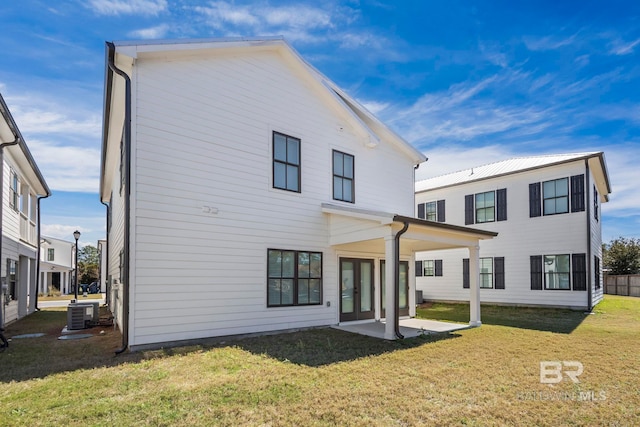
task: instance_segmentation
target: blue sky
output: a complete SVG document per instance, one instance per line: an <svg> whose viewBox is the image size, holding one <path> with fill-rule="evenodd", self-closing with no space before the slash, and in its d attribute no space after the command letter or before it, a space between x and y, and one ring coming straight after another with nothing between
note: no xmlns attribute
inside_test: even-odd
<svg viewBox="0 0 640 427"><path fill-rule="evenodd" d="M105 41L139 39L282 35L312 64L431 158L419 171L419 179L516 156L604 150L613 186L611 201L603 206L603 238L607 241L620 235L640 238L640 1L485 1L291 1L79 0L55 1L23 0L0 5L0 90L32 152L55 195L42 201L43 234L70 240L75 229L82 231L81 243L94 245L104 235L105 209L98 200Z"/></svg>

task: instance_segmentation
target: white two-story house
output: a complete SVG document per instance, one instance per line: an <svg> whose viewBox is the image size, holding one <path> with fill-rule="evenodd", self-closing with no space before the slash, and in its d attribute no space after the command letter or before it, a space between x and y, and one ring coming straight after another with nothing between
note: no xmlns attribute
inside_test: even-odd
<svg viewBox="0 0 640 427"><path fill-rule="evenodd" d="M40 241L40 264L39 293L43 295L54 293L68 294L73 292L72 284L75 265L75 243L51 237L43 236Z"/></svg>
<svg viewBox="0 0 640 427"><path fill-rule="evenodd" d="M123 350L166 345L205 338L329 325L352 321L374 321L389 318L383 333L389 339L396 337L398 317L415 315L415 283L410 272L416 250L455 247L471 248L472 259L479 240L494 237L495 233L419 220L414 217L414 170L426 157L390 130L322 74L307 63L282 38L226 39L107 43L102 160L100 197L108 207L107 243L102 252L105 257L109 305L123 334ZM478 310L470 315L474 324L481 323ZM470 295L478 286L472 275Z"/></svg>
<svg viewBox="0 0 640 427"><path fill-rule="evenodd" d="M602 245L601 230L602 220L601 203L607 202L611 189L604 154L600 152L515 158L416 182L416 216L436 222L469 226L500 233L497 238L480 243L480 285L482 302L534 306L550 306L589 310L603 298L601 273ZM422 252L417 256L416 275L417 288L426 300L468 301L469 260L464 250Z"/></svg>
<svg viewBox="0 0 640 427"><path fill-rule="evenodd" d="M50 191L27 146L4 100L0 94L0 187L2 191L2 202L0 206L1 230L0 263L2 282L2 292L0 292L0 325L12 322L34 311L37 303L37 282L39 258L38 254L40 219L39 211L41 199L50 196Z"/></svg>

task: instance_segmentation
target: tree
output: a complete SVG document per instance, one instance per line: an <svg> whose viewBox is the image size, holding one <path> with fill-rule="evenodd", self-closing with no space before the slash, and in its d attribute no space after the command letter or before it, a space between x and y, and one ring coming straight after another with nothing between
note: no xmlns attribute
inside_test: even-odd
<svg viewBox="0 0 640 427"><path fill-rule="evenodd" d="M603 244L603 266L610 270L610 274L617 275L636 274L640 274L640 239L619 237L608 244Z"/></svg>
<svg viewBox="0 0 640 427"><path fill-rule="evenodd" d="M78 255L78 267L79 283L90 283L98 280L99 264L99 256L97 248L90 245L86 245L79 250Z"/></svg>

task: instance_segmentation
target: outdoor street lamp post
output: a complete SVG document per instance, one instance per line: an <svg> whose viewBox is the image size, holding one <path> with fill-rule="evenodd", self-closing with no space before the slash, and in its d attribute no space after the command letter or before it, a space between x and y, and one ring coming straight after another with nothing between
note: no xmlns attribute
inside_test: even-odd
<svg viewBox="0 0 640 427"><path fill-rule="evenodd" d="M73 235L75 239L75 274L74 295L75 301L73 302L77 302L78 294L78 241L81 235L81 234L77 229L73 234Z"/></svg>

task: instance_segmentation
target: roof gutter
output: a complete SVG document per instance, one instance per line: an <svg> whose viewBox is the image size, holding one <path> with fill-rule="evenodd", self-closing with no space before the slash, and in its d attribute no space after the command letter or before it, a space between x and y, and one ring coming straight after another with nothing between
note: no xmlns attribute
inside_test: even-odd
<svg viewBox="0 0 640 427"><path fill-rule="evenodd" d="M122 281L123 303L122 334L122 347L115 351L116 355L120 354L127 350L129 345L129 294L130 260L130 180L131 165L130 163L131 155L131 80L127 74L115 65L115 45L110 42L106 42L108 71L115 73L122 77L125 82L125 113L123 127L124 163L125 176L124 179L124 200L123 273ZM103 150L103 155L102 176L104 176L104 162L106 155L106 141L108 129L109 110L105 108ZM110 87L113 79L113 74L109 73L107 77L108 86L105 96L105 106L110 106L111 96L111 91Z"/></svg>
<svg viewBox="0 0 640 427"><path fill-rule="evenodd" d="M404 339L404 337L401 333L399 327L399 297L400 275L400 238L408 229L409 225L409 221L403 221L403 228L396 233L394 240L395 247L394 248L394 320L394 331L397 338Z"/></svg>
<svg viewBox="0 0 640 427"><path fill-rule="evenodd" d="M108 241L110 228L109 225L110 220L109 220L111 212L111 206L101 200L101 202L106 208L106 223L105 230L107 242L104 256L106 260L106 265L108 266L109 260L109 245ZM106 289L105 290L105 302L108 307L110 307L111 299L111 285L110 280L106 279L105 282ZM100 263L100 267L99 271L101 277L103 274L107 277L108 268L106 268L107 272L102 272L102 257L101 255Z"/></svg>
<svg viewBox="0 0 640 427"><path fill-rule="evenodd" d="M586 190L585 192L587 196L586 205L587 238L587 257L586 261L588 293L587 294L588 299L587 306L587 311L591 312L593 307L592 304L592 283L594 287L593 276L591 273L592 245L591 230L592 232L591 215L591 201L589 196L591 188L590 179L589 159L585 159L586 179Z"/></svg>

